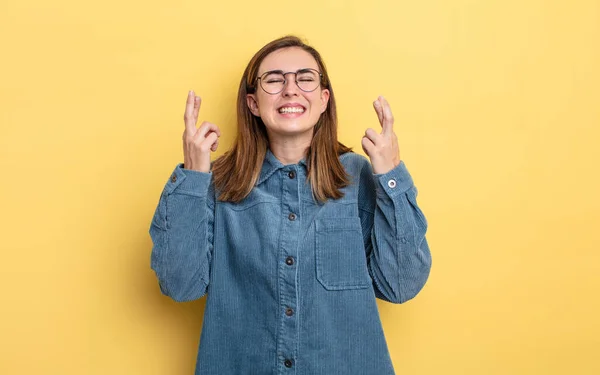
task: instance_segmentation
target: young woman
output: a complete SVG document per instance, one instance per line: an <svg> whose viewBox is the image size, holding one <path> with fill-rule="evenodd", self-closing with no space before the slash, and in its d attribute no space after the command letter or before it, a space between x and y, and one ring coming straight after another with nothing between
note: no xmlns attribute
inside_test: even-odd
<svg viewBox="0 0 600 375"><path fill-rule="evenodd" d="M425 285L432 261L425 237L427 222L416 201L417 190L400 156L390 106L381 96L373 104L382 130L367 129L361 144L371 163L337 141L337 121L335 99L327 71L319 53L296 37L285 37L268 43L252 58L241 79L237 102L237 136L233 147L211 165L210 154L216 150L220 129L207 121L196 127L201 98L190 91L185 108L184 163L176 166L163 191L150 228L153 243L152 266L157 275L162 292L177 301L190 301L208 294L196 370L197 375L270 374L325 375L344 374L394 375L377 308L376 297L398 304L413 298Z"/></svg>

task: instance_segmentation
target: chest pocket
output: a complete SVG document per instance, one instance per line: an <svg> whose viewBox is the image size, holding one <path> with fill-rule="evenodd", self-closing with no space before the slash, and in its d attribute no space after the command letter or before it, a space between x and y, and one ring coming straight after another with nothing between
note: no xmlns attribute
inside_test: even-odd
<svg viewBox="0 0 600 375"><path fill-rule="evenodd" d="M333 218L319 219L315 221L316 241L316 271L318 281L328 290L337 290L360 289L371 287L372 282L368 272L360 222L359 217L349 217L347 218Z"/></svg>

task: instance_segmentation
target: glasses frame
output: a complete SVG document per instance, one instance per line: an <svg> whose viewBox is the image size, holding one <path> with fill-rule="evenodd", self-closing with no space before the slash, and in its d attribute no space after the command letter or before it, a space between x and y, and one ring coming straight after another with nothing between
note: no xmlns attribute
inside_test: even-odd
<svg viewBox="0 0 600 375"><path fill-rule="evenodd" d="M323 74L317 70L312 68L303 68L298 70L295 72L292 71L288 72L284 72L281 70L273 70L265 72L255 79L259 81L259 85L264 92L270 95L276 95L282 92L285 88L288 81L285 77L289 74L294 74L294 81L299 89L304 92L312 92L316 90L322 83L323 78ZM283 75L284 79L283 85L280 91L273 93L267 91L262 85L263 80L266 74L278 73ZM298 73L302 73L307 71L311 71L317 73L319 77L319 81L316 87L312 90L306 90L302 89L298 83L297 76Z"/></svg>

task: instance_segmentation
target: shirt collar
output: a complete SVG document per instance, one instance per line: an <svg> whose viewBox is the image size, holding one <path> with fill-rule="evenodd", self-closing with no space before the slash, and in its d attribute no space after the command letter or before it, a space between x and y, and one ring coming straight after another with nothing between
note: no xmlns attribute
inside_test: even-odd
<svg viewBox="0 0 600 375"><path fill-rule="evenodd" d="M260 175L257 184L258 185L265 181L267 179L274 173L278 170L285 167L273 154L268 148L264 159ZM305 158L302 158L298 164L303 166L306 170L307 167Z"/></svg>

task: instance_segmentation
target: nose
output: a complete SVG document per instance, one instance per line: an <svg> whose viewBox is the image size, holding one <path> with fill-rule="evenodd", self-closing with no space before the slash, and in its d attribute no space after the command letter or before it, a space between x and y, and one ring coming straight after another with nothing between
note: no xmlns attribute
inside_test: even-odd
<svg viewBox="0 0 600 375"><path fill-rule="evenodd" d="M294 73L287 73L285 82L284 87L282 92L283 96L289 97L290 96L297 96L298 94L299 87L296 83L296 74Z"/></svg>

